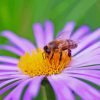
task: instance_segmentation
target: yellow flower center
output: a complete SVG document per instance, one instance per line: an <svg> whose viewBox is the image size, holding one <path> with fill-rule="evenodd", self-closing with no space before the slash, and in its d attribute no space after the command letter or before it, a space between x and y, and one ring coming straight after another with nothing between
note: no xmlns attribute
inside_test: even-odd
<svg viewBox="0 0 100 100"><path fill-rule="evenodd" d="M32 77L35 76L44 75L48 76L49 75L61 73L64 68L68 67L69 62L70 64L71 59L72 58L68 56L68 51L63 51L62 53L62 57L60 61L60 54L59 52L55 52L52 58L53 59L48 59L51 57L43 57L43 56L45 53L41 50L37 50L36 52L32 51L32 54L30 54L27 52L22 56L21 56L19 61L18 66L24 74L26 74Z"/></svg>

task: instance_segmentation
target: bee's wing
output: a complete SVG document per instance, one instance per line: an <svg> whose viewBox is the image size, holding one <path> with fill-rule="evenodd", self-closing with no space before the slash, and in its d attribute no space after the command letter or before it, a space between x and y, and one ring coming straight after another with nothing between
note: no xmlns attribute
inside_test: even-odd
<svg viewBox="0 0 100 100"><path fill-rule="evenodd" d="M65 31L67 32L60 32L55 39L56 40L66 40L70 38L68 36L69 32L70 31Z"/></svg>
<svg viewBox="0 0 100 100"><path fill-rule="evenodd" d="M68 39L72 40L76 43L79 44L81 42L78 40L74 40L70 38L69 38L68 34L70 34L69 31L65 31L67 32L60 32L55 39L56 40L68 40Z"/></svg>

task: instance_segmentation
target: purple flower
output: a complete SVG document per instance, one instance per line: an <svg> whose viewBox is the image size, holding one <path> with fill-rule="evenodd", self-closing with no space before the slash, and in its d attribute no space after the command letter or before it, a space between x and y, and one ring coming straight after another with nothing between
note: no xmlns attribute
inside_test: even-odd
<svg viewBox="0 0 100 100"><path fill-rule="evenodd" d="M9 31L3 31L0 35L5 37L9 40L11 44L4 45L0 45L0 49L9 51L18 55L18 56L22 56L22 60L17 58L5 56L0 56L0 95L12 88L15 87L5 98L5 100L20 100L20 97L23 90L26 85L28 85L28 87L24 95L24 100L31 100L32 97L36 97L39 91L40 85L45 76L50 83L56 95L57 100L75 100L75 98L74 93L80 96L82 99L87 100L100 100L100 92L90 84L89 85L86 81L92 82L98 86L100 86L100 28L96 29L94 32L90 32L89 28L85 25L80 27L79 29L74 32L73 32L75 24L76 23L72 22L67 23L62 31L69 32L65 34L68 39L70 39L75 40L79 42L78 47L72 50L72 59L69 65L60 72L57 74L43 75L40 73L38 77L37 72L33 77L29 77L31 76L31 71L36 70L34 73L42 69L37 68L41 68L42 64L43 63L40 64L41 58L40 59L30 58L31 53L32 55L32 50L36 51L36 47L43 49L42 48L51 41L53 40L54 36L54 29L53 25L50 21L46 21L44 25L44 30L41 25L42 24L37 23L33 25L33 29L35 38L36 39L37 47L30 42L30 41L20 37ZM33 69L29 67L29 62L31 67L32 64L37 66L37 63L41 65L37 67L35 66L34 67ZM27 71L27 65L29 69L29 72L26 72L28 74L25 74L25 70ZM19 68L18 64L23 68L21 69ZM33 63L29 60L35 61ZM20 65L19 62L20 62L22 63ZM34 69L35 67L38 69ZM47 67L50 68L50 66Z"/></svg>

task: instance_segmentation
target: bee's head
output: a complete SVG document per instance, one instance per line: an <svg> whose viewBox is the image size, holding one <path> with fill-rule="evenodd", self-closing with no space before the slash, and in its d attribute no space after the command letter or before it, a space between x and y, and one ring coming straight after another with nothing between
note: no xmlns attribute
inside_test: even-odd
<svg viewBox="0 0 100 100"><path fill-rule="evenodd" d="M44 50L46 53L50 54L51 50L47 45L45 47L44 45Z"/></svg>

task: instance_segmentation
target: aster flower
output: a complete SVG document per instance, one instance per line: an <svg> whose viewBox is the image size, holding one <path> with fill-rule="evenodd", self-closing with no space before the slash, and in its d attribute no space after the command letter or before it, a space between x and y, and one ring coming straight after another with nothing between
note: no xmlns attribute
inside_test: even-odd
<svg viewBox="0 0 100 100"><path fill-rule="evenodd" d="M42 52L44 46L54 39L54 29L53 25L50 21L46 21L44 26L44 30L41 25L41 24L37 23L33 25L33 29L35 38L36 39L37 47L28 40L25 39L20 37L9 31L2 31L1 35L9 40L11 44L4 45L4 44L0 45L0 49L9 51L13 53L14 53L20 57L19 59L17 58L1 55L0 56L0 95L4 93L8 90L12 88L15 88L3 99L6 100L19 100L25 86L28 86L23 96L24 100L31 100L31 99L36 97L39 91L39 89L44 78L46 78L51 85L54 91L57 100L75 100L75 94L79 95L81 99L88 100L100 100L100 92L90 84L87 82L90 82L98 86L100 86L100 28L96 29L94 32L90 32L89 27L85 25L80 27L79 29L74 32L75 23L71 22L67 23L62 31L68 31L68 33L66 33L66 37L69 39L75 40L79 41L78 46L77 48L72 50L72 55L71 59L64 53L63 59L59 65L54 65L56 64L58 59L56 58L52 58L54 59L54 63L50 64L47 59L43 59ZM41 48L39 50L35 49L37 48ZM68 63L65 62L68 61ZM54 67L57 66L57 68Z"/></svg>

